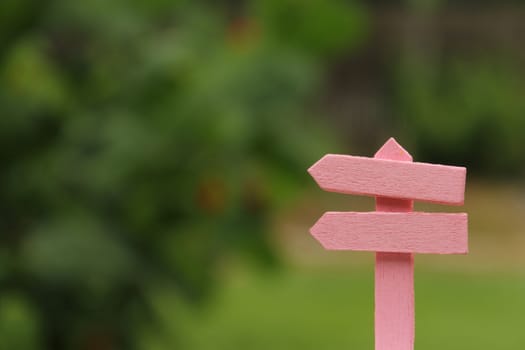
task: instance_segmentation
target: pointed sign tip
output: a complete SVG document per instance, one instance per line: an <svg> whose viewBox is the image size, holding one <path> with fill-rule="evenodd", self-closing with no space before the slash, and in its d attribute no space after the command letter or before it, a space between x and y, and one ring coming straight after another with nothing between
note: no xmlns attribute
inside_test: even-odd
<svg viewBox="0 0 525 350"><path fill-rule="evenodd" d="M306 170L315 180L317 174L319 174L319 170L320 164L322 164L325 160L331 156L331 154L326 154L323 156Z"/></svg>
<svg viewBox="0 0 525 350"><path fill-rule="evenodd" d="M315 177L316 171L315 171L318 164L320 160L319 160L308 168L307 171L310 175L311 176L315 179Z"/></svg>
<svg viewBox="0 0 525 350"><path fill-rule="evenodd" d="M391 136L385 143L376 153L374 157L382 159L387 159L405 161L412 161L412 156Z"/></svg>
<svg viewBox="0 0 525 350"><path fill-rule="evenodd" d="M318 179L321 174L319 170L319 165L321 162L326 156L326 155L322 157L322 158L312 165L307 169L307 173L312 177L317 184L318 186L322 188L322 186L319 181L319 179Z"/></svg>

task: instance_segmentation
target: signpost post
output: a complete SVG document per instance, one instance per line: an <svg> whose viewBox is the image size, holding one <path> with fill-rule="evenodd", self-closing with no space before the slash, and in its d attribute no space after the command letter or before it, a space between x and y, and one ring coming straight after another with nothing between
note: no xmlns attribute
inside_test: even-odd
<svg viewBox="0 0 525 350"><path fill-rule="evenodd" d="M414 200L456 205L463 205L466 173L466 168L413 162L410 154L391 137L372 158L337 155L326 155L308 170L321 188L327 191L372 196L376 197L376 212L326 212L309 231L326 249L334 250L376 251L375 284L375 350L412 350L414 345L414 260L413 253L464 254L468 253L468 219L465 213L426 213L412 212Z"/></svg>

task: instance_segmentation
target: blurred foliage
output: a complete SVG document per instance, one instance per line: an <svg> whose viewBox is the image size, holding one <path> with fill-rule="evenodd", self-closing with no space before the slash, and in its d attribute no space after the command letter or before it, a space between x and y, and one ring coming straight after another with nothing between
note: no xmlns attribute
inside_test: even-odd
<svg viewBox="0 0 525 350"><path fill-rule="evenodd" d="M269 35L288 47L299 49L316 56L329 56L354 49L363 42L366 36L367 20L366 12L362 6L354 2L313 0L302 1L298 0L267 0L257 2L256 12Z"/></svg>
<svg viewBox="0 0 525 350"><path fill-rule="evenodd" d="M323 61L358 44L366 26L365 12L357 6L338 1L255 1L243 3L152 0L119 1L7 0L0 2L0 232L0 335L3 346L10 349L136 349L136 330L150 322L160 329L150 298L159 291L198 301L209 292L221 261L239 253L267 263L276 262L266 236L269 211L288 199L304 175L304 170L318 155L319 143L334 143L312 119L316 88L320 87Z"/></svg>
<svg viewBox="0 0 525 350"><path fill-rule="evenodd" d="M453 163L466 165L476 173L509 176L523 175L525 160L525 149L522 145L525 126L525 98L525 83L521 76L522 70L517 62L508 59L480 58L474 61L457 59L438 65L416 60L409 65L402 67L399 79L400 88L396 90L399 106L399 112L404 122L406 136L411 139L421 158L434 160L443 163Z"/></svg>

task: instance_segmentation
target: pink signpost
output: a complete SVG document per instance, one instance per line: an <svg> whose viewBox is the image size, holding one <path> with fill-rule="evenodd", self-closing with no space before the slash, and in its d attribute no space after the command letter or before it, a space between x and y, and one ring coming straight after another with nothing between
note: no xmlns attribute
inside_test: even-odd
<svg viewBox="0 0 525 350"><path fill-rule="evenodd" d="M372 196L376 197L376 212L326 212L309 231L328 250L376 251L375 284L375 350L412 350L414 346L414 262L413 253L464 254L468 253L468 219L465 213L428 213L412 212L414 200L462 206L464 199L466 169L462 167L447 166L413 162L410 154L391 137L372 158L327 154L311 167L308 171L323 190L342 193Z"/></svg>

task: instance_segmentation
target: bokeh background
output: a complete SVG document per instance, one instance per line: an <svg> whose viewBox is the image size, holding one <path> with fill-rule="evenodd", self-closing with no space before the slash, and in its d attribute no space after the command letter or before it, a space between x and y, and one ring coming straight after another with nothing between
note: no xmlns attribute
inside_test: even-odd
<svg viewBox="0 0 525 350"><path fill-rule="evenodd" d="M325 210L373 210L374 200L322 192L305 170L327 152L370 156L392 135L420 161L468 166L468 181L465 207L454 208L416 204L416 210L469 212L471 253L467 256L416 256L417 349L525 349L525 7L520 1L464 1L224 0L206 1L182 0L1 0L0 5L0 349L85 350L373 349L373 253L325 252L308 234L308 229Z"/></svg>

